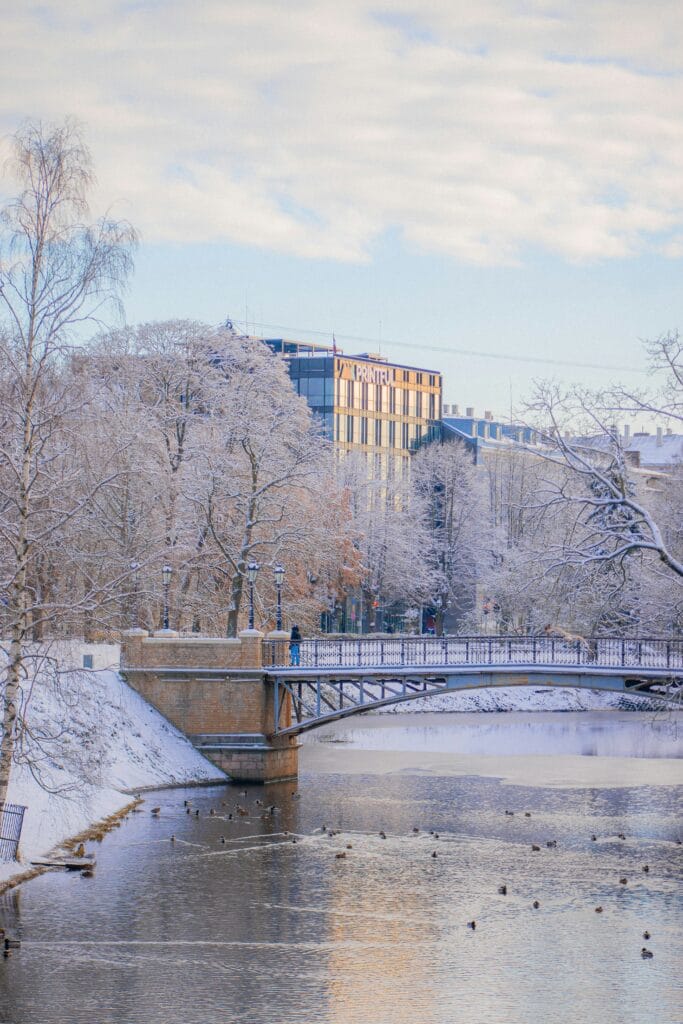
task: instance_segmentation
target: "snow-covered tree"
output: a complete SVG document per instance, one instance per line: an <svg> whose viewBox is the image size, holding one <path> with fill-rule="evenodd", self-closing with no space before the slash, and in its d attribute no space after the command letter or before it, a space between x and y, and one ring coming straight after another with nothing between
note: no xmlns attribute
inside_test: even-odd
<svg viewBox="0 0 683 1024"><path fill-rule="evenodd" d="M70 457L70 441L83 409L65 363L76 330L85 321L99 315L107 304L116 304L119 290L130 270L134 233L129 225L104 218L88 226L87 195L93 180L90 157L77 126L69 121L59 128L27 123L15 135L11 169L21 191L0 211L0 553L7 642L3 669L2 741L0 745L0 801L5 799L16 741L24 725L21 684L27 677L28 642L64 611L41 586L48 578L44 567L58 562L66 529L85 516L93 495L104 483L104 478L84 487L80 466Z"/></svg>
<svg viewBox="0 0 683 1024"><path fill-rule="evenodd" d="M411 478L417 509L422 516L426 528L427 544L424 555L430 574L431 604L435 609L436 635L442 635L445 617L463 619L476 606L476 590L483 571L490 561L495 542L492 518L484 474L473 462L472 455L465 446L457 443L435 443L421 449L413 459Z"/></svg>

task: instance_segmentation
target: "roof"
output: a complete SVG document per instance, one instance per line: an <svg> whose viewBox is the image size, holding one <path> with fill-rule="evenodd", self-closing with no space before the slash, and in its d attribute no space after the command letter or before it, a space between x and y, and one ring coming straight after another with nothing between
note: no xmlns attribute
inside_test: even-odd
<svg viewBox="0 0 683 1024"><path fill-rule="evenodd" d="M660 438L655 434L634 434L625 446L626 451L639 451L641 466L668 466L678 461L683 461L683 434L662 434Z"/></svg>

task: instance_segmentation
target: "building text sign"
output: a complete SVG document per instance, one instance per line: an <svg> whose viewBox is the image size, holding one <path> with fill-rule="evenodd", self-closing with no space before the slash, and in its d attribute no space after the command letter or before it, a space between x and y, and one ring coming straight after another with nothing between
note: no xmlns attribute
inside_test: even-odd
<svg viewBox="0 0 683 1024"><path fill-rule="evenodd" d="M346 369L353 380L363 383L368 383L378 385L388 385L392 380L392 370L385 366L380 366L363 363L358 363L344 360L342 364L342 372Z"/></svg>

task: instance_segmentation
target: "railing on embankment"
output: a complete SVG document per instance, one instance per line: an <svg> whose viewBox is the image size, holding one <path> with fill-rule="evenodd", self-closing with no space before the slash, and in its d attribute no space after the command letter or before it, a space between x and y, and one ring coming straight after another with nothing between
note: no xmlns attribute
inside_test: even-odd
<svg viewBox="0 0 683 1024"><path fill-rule="evenodd" d="M658 669L680 675L683 671L683 640L660 638L581 638L571 639L543 636L490 636L452 637L371 637L303 640L299 646L299 667L303 669L349 669L433 666L437 667L526 665L587 667L613 669ZM263 667L291 668L291 660L287 643L280 641L263 641Z"/></svg>

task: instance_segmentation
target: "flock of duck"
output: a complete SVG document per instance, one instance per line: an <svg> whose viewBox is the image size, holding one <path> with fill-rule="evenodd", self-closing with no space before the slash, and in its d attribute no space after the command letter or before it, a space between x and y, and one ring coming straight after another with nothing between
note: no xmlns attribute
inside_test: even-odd
<svg viewBox="0 0 683 1024"><path fill-rule="evenodd" d="M265 806L263 801L257 799L253 802L260 820L268 820L275 816L279 810L275 804ZM239 802L233 810L221 815L227 820L251 816L251 811ZM192 807L192 801L185 799L184 804L186 814L199 818L201 810ZM334 853L336 861L346 859L348 851L353 849L353 845L347 842L345 850ZM333 837L341 834L340 830L329 829L327 825L323 825L320 833ZM654 953L643 945L640 952L641 959L653 959ZM507 884L503 883L498 888L498 894L505 897L508 893ZM475 931L477 926L476 919L466 922L467 929ZM557 847L557 840L551 839L545 842L545 846L550 849ZM159 817L162 807L155 807L151 809L151 816ZM542 848L538 843L531 843L531 852L540 852ZM533 909L538 910L542 904L536 898L531 904ZM650 931L646 929L641 935L647 942L651 937ZM431 829L428 834L435 840L439 840L439 834ZM209 808L208 817L214 817L217 813L216 808ZM619 884L626 886L629 880L625 877L619 877ZM387 840L387 833L381 829L378 834L379 838ZM504 813L506 817L513 817L516 812L506 809ZM618 833L616 838L624 842L627 836L623 833ZM412 827L412 834L416 836L420 834L419 827ZM595 906L595 912L599 914L603 913L603 906ZM649 873L649 864L644 864L641 869L645 873ZM435 859L439 856L437 850L432 850L431 859ZM247 790L238 793L241 798L247 798ZM598 838L596 834L591 834L591 842L597 842ZM225 836L221 835L218 841L223 845L226 841ZM228 808L228 801L221 801L221 808ZM531 812L525 810L524 815L527 819L532 817ZM176 843L176 836L171 834L170 839L172 843ZM296 845L297 840L294 836L290 841ZM292 793L292 798L298 798L300 794ZM680 845L681 839L675 841Z"/></svg>

